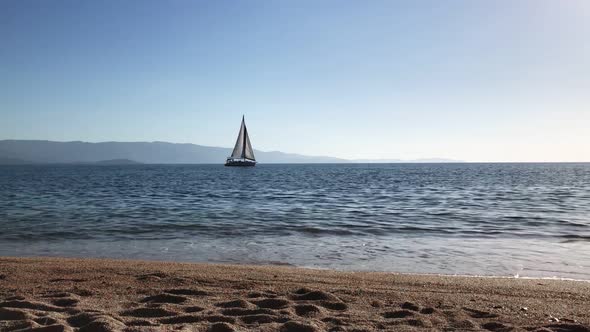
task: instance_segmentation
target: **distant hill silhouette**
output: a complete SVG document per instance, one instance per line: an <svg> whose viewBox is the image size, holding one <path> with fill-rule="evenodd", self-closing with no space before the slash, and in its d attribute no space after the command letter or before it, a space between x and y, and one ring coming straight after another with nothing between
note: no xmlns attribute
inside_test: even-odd
<svg viewBox="0 0 590 332"><path fill-rule="evenodd" d="M141 164L140 162L132 161L134 160L124 159L112 159L110 160L104 160L95 162L94 164L103 165L126 165Z"/></svg>
<svg viewBox="0 0 590 332"><path fill-rule="evenodd" d="M32 162L16 158L4 157L0 157L0 165L14 165L31 164Z"/></svg>
<svg viewBox="0 0 590 332"><path fill-rule="evenodd" d="M230 148L211 147L192 144L183 144L163 142L110 142L92 143L76 141L72 142L60 142L37 140L0 140L0 162L5 164L32 163L105 163L126 160L130 162L157 164L180 163L207 163L222 164L231 152ZM255 156L260 163L329 163L346 162L346 160L328 157L315 157L279 152L264 152L255 150Z"/></svg>
<svg viewBox="0 0 590 332"><path fill-rule="evenodd" d="M78 141L70 142L60 142L40 140L0 140L0 164L58 163L69 163L128 164L139 163L154 164L199 163L222 164L227 156L231 154L231 148L210 147L193 144L186 144L162 142L109 142L91 143ZM255 156L260 163L372 163L387 162L391 163L404 162L460 162L455 160L441 159L399 160L395 159L371 160L349 160L331 157L317 156L308 156L275 151L267 152L255 150Z"/></svg>
<svg viewBox="0 0 590 332"><path fill-rule="evenodd" d="M420 159L407 160L397 159L357 159L350 161L357 163L461 163L465 161L441 158L422 158Z"/></svg>

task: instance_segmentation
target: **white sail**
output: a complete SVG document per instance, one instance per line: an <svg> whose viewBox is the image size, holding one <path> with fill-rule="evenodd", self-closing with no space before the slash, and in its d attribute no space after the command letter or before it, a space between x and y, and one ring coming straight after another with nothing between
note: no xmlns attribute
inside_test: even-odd
<svg viewBox="0 0 590 332"><path fill-rule="evenodd" d="M244 141L245 123L243 118L242 121L238 137L235 145L231 155L231 158L236 158L234 159L242 158L244 151L243 146L244 148Z"/></svg>
<svg viewBox="0 0 590 332"><path fill-rule="evenodd" d="M250 142L248 133L246 127L244 127L245 129L245 141L244 158L252 160L255 160L255 158L252 147Z"/></svg>
<svg viewBox="0 0 590 332"><path fill-rule="evenodd" d="M243 117L237 140L233 150L230 158L239 159L246 159L255 160L253 151L248 135L247 130L244 119Z"/></svg>

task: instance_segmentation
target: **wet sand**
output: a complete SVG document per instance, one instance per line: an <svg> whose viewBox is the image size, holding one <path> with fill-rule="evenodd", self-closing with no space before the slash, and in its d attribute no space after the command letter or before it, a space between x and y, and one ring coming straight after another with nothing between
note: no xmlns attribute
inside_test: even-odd
<svg viewBox="0 0 590 332"><path fill-rule="evenodd" d="M37 258L16 258L0 257L0 331L206 331L410 331L475 331L555 331L590 332L590 283L573 281L408 275L385 273L360 273L305 269L277 266L254 266L87 259Z"/></svg>

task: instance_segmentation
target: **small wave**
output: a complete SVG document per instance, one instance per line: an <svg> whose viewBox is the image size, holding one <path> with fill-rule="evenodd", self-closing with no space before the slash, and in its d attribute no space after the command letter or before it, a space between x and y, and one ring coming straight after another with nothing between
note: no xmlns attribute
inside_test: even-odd
<svg viewBox="0 0 590 332"><path fill-rule="evenodd" d="M590 235L579 235L572 234L568 234L564 235L558 236L565 239L567 239L562 242L567 242L586 241L590 241Z"/></svg>
<svg viewBox="0 0 590 332"><path fill-rule="evenodd" d="M22 168L5 168L0 174L0 254L18 253L32 249L69 253L99 244L106 255L117 251L104 243L122 246L121 255L131 255L125 250L137 250L136 257L144 257L152 242L171 249L167 255L213 259L224 253L240 261L249 250L242 245L244 239L264 238L274 260L303 263L316 259L313 264L331 266L367 266L374 263L377 268L399 263L402 256L409 266L453 272L453 264L464 258L476 272L493 266L500 271L513 271L515 266L508 266L511 259L568 273L573 265L564 262L579 262L581 274L586 272L590 264L584 254L590 241L590 222L587 203L590 196L590 164L405 164L362 166L344 165L263 165L247 172L229 174L223 166L173 165L151 165L143 167L81 167L73 166ZM302 250L301 242L312 248L300 262L289 255ZM227 244L227 252L206 247L207 243L216 242L222 247ZM195 247L174 247L174 242L195 241ZM329 251L315 258L318 243ZM505 250L491 255L499 243L505 245ZM334 250L347 259L335 259ZM137 243L137 248L124 247L130 242ZM405 247L398 246L405 241L415 241ZM76 250L71 243L80 243Z"/></svg>

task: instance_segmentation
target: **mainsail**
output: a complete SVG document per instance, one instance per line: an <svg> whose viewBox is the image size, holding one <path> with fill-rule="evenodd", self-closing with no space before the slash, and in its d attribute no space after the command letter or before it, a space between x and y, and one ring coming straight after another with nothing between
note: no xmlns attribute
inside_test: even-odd
<svg viewBox="0 0 590 332"><path fill-rule="evenodd" d="M246 159L255 160L255 158L246 127L244 117L243 117L238 137L234 148L232 152L231 158L240 159Z"/></svg>

